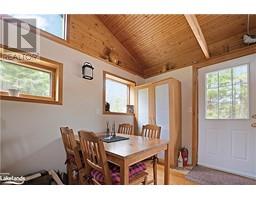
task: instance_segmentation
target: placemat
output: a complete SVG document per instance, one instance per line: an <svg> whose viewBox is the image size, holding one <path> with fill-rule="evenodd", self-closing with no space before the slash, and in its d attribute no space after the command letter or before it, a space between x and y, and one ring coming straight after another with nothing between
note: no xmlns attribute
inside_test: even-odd
<svg viewBox="0 0 256 200"><path fill-rule="evenodd" d="M111 136L107 137L105 136L103 137L102 138L103 142L109 143L114 142L125 140L128 140L130 138L119 136Z"/></svg>

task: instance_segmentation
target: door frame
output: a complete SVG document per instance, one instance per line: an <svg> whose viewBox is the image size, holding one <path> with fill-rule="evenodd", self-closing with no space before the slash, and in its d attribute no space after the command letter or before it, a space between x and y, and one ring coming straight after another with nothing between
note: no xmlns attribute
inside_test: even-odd
<svg viewBox="0 0 256 200"><path fill-rule="evenodd" d="M204 62L193 65L193 72L192 77L193 75L192 82L192 116L192 166L196 166L198 163L198 143L199 129L198 131L199 122L198 115L199 117L198 109L199 105L198 98L198 70L201 68L209 66L215 64L220 63L234 59L249 55L255 54L256 52L256 44L231 52L233 53L228 53L221 56L213 57L209 59Z"/></svg>

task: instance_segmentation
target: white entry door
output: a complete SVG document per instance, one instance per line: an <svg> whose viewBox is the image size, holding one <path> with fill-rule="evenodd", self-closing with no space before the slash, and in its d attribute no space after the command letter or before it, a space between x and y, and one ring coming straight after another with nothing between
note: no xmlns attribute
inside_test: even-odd
<svg viewBox="0 0 256 200"><path fill-rule="evenodd" d="M247 56L207 67L199 70L199 138L198 164L209 167L249 177L256 178L256 127L253 127L256 122L256 91L256 54Z"/></svg>

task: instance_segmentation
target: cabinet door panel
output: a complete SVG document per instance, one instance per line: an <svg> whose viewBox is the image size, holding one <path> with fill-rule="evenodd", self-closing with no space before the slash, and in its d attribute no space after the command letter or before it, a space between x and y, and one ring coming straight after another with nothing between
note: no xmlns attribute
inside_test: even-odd
<svg viewBox="0 0 256 200"><path fill-rule="evenodd" d="M156 125L160 126L161 128L161 139L164 139L169 140L169 125L170 121L169 108L169 88L168 84L163 84L161 85L157 85L155 88L155 113ZM164 158L164 154L160 152L159 157L160 158Z"/></svg>
<svg viewBox="0 0 256 200"><path fill-rule="evenodd" d="M138 89L138 131L141 132L142 126L149 123L149 92L149 88L145 88L141 89Z"/></svg>

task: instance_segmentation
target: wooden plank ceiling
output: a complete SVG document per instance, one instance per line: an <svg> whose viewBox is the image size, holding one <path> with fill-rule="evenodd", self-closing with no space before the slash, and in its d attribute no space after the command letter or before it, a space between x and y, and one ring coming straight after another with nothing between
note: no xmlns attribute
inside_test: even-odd
<svg viewBox="0 0 256 200"><path fill-rule="evenodd" d="M185 15L99 15L100 19L123 45L142 65L144 69L144 74L146 77L154 75L164 71L166 65L170 68L179 68L192 65L206 59L191 29L184 16ZM242 36L247 32L247 15L196 15L198 21L207 43L211 57L217 56L246 46L242 41ZM250 25L251 33L256 34L256 15L250 15Z"/></svg>
<svg viewBox="0 0 256 200"><path fill-rule="evenodd" d="M164 70L166 65L170 68L182 67L191 65L195 61L204 59L204 54L202 54L201 50L185 18L183 15L105 15L99 17L102 21L116 37L127 49L142 65L144 69L144 74L154 74L156 69L158 71Z"/></svg>
<svg viewBox="0 0 256 200"><path fill-rule="evenodd" d="M71 15L73 25L73 29L70 34L72 42L81 46L81 41L88 41L83 43L82 48L93 48L98 50L95 54L102 54L105 47L115 49L117 56L120 61L119 65L126 67L138 74L148 77L156 75L166 71L193 65L193 64L203 62L207 59L202 49L202 44L206 43L205 51L209 51L210 59L217 56L248 46L242 43L242 37L247 31L247 15L196 15L195 22L198 26L200 30L196 30L205 41L199 45L199 40L195 36L195 31L192 30L184 15L95 15L94 18L90 15L80 15L75 17ZM250 15L250 34L256 34L256 15ZM88 40L93 36L94 41ZM76 27L79 25L83 26L83 28Z"/></svg>

